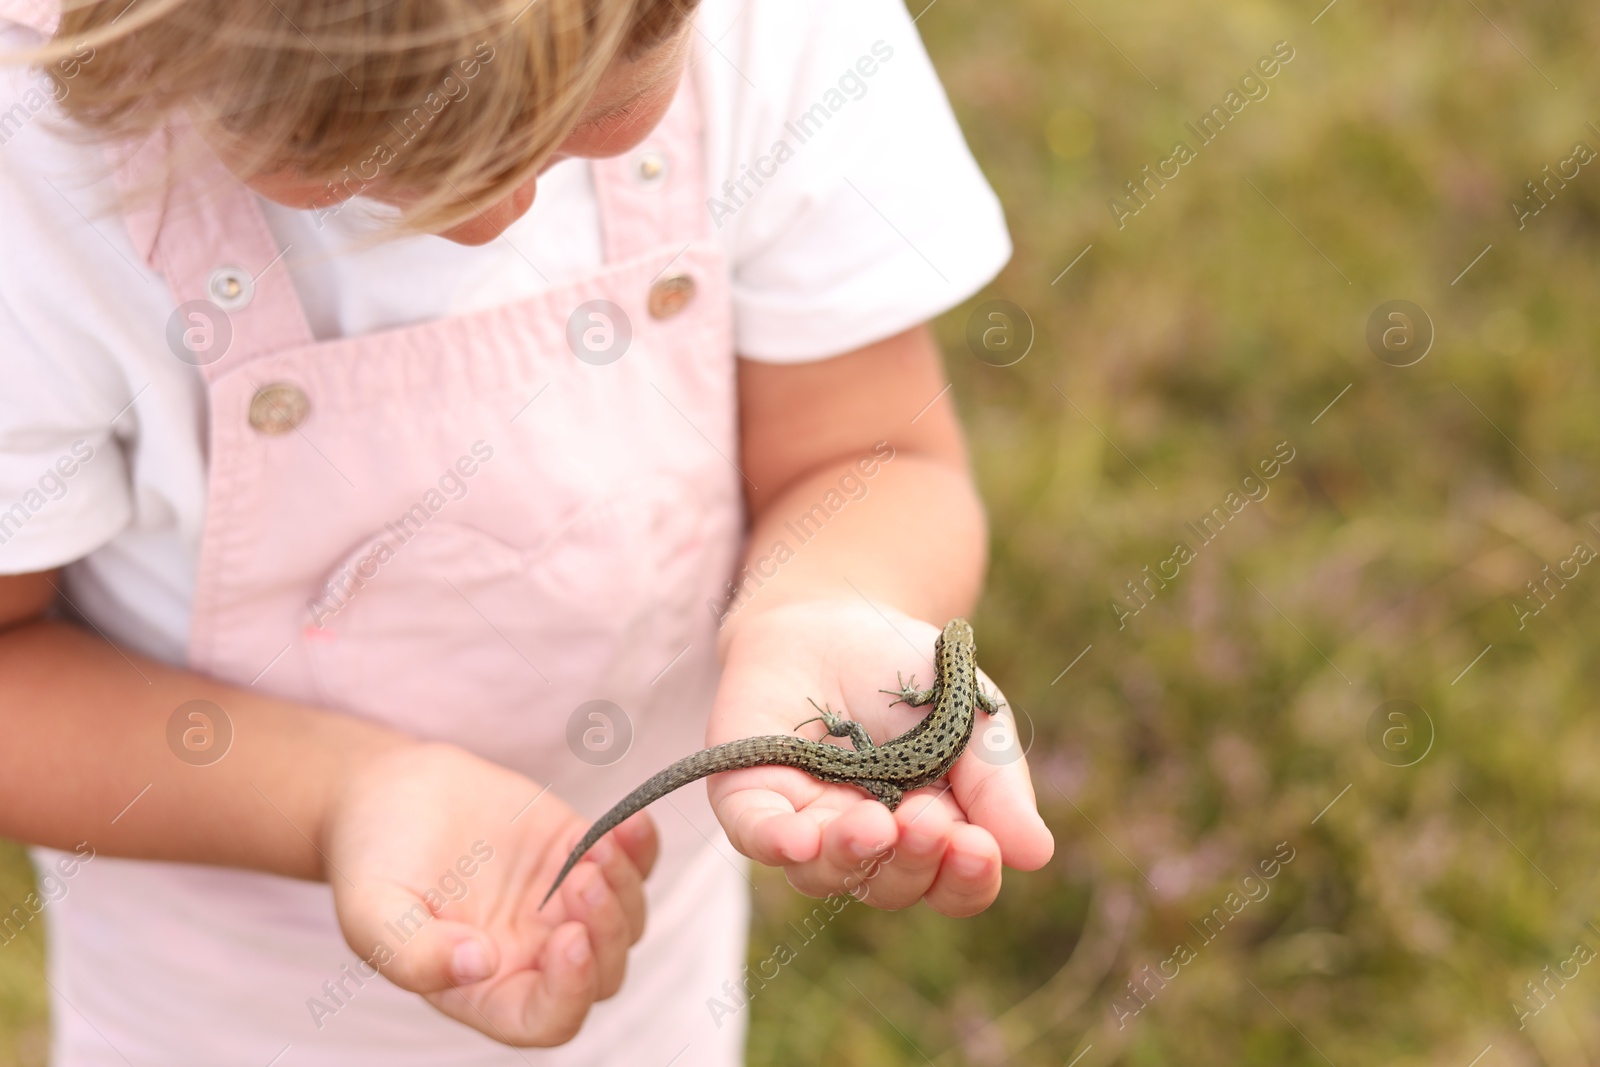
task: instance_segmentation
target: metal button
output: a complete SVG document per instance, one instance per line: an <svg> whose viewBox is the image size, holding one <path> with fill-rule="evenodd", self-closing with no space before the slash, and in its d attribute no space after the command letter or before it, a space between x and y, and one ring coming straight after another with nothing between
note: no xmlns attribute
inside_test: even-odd
<svg viewBox="0 0 1600 1067"><path fill-rule="evenodd" d="M246 306L254 295L254 278L244 269L232 266L222 266L213 271L209 277L207 285L208 294L213 302L224 311L236 311Z"/></svg>
<svg viewBox="0 0 1600 1067"><path fill-rule="evenodd" d="M665 178L668 172L668 162L666 157L662 152L652 150L644 153L638 158L636 165L636 174L641 183L653 185Z"/></svg>
<svg viewBox="0 0 1600 1067"><path fill-rule="evenodd" d="M276 436L286 434L298 428L308 416L310 408L309 401L303 390L294 384L280 382L266 385L257 390L250 403L248 419L252 427L263 434Z"/></svg>
<svg viewBox="0 0 1600 1067"><path fill-rule="evenodd" d="M697 288L695 280L689 275L680 273L666 276L659 279L652 285L648 299L648 309L651 316L657 319L669 318L681 312L693 298Z"/></svg>

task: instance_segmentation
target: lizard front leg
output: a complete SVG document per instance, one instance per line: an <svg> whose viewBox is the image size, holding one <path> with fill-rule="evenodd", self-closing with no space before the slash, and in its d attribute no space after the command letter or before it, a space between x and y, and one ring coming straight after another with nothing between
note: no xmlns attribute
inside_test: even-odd
<svg viewBox="0 0 1600 1067"><path fill-rule="evenodd" d="M820 714L797 724L795 730L814 721L823 721L828 735L838 737L849 737L856 751L868 751L874 748L874 744L865 728L859 723L842 717L832 712L830 707L816 705L815 700L810 700L811 705L818 710Z"/></svg>
<svg viewBox="0 0 1600 1067"><path fill-rule="evenodd" d="M897 679L900 683L900 688L893 690L881 688L880 692L896 696L897 700L891 703L891 707L896 703L905 703L909 706L918 707L931 704L936 700L938 693L937 682L934 687L923 690L917 689L914 675L908 683L897 671Z"/></svg>

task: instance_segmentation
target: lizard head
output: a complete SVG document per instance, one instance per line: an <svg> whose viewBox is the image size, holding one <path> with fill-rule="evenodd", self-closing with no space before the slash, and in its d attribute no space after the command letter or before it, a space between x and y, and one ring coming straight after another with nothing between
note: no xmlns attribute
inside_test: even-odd
<svg viewBox="0 0 1600 1067"><path fill-rule="evenodd" d="M967 644L974 642L974 632L969 622L962 618L956 618L949 621L944 628L936 644L936 654L944 648L948 643Z"/></svg>

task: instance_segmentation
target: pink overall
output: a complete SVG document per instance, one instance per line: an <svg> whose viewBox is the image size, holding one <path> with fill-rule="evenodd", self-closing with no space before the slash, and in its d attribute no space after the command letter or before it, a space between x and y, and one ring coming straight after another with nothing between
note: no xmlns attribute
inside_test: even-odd
<svg viewBox="0 0 1600 1067"><path fill-rule="evenodd" d="M700 116L689 76L665 120L636 151L591 165L603 227L605 265L592 275L507 306L366 336L316 342L254 195L218 168L152 201L129 200L124 220L135 245L170 287L174 304L207 299L225 308L232 340L223 357L200 368L209 398L209 491L188 658L192 670L459 745L526 774L591 818L668 761L700 747L718 673L711 611L734 567L743 525L727 267L702 205ZM595 1008L577 1040L558 1050L508 1050L380 979L351 983L359 964L337 930L328 887L233 870L99 858L85 867L50 911L56 1061L60 1067L253 1064L300 1065L729 1065L739 1063L745 1018L707 1011L741 977L748 904L743 874L698 785L657 806L663 858L651 879L649 932L633 952L623 993ZM168 150L157 138L126 157L116 177L122 189L147 188ZM48 31L54 16L29 0L0 0L0 9Z"/></svg>

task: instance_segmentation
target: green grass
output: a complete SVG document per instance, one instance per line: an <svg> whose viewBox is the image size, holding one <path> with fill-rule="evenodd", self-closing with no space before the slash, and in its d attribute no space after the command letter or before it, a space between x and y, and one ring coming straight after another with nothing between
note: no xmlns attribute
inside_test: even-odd
<svg viewBox="0 0 1600 1067"><path fill-rule="evenodd" d="M1586 969L1521 1033L1510 1002L1545 965L1563 962L1600 910L1591 875L1600 795L1592 633L1600 576L1586 569L1521 631L1510 605L1544 564L1564 560L1579 539L1598 549L1594 412L1599 174L1586 169L1519 233L1509 200L1582 138L1597 149L1596 17L1576 5L1338 3L1311 26L1323 3L941 3L919 20L973 147L1007 206L1018 254L995 286L940 325L995 531L990 589L976 620L984 663L1039 731L1030 759L1059 853L1045 872L1009 875L999 905L977 920L852 912L799 954L791 987L753 1001L752 1063L1062 1065L1092 1044L1081 1064L1469 1064L1570 1064L1600 1062L1599 981ZM1296 50L1269 88L1119 230L1107 204L1282 39ZM1122 630L1110 605L1283 440L1296 458ZM1125 983L1164 960L1281 840L1296 858L1135 1016ZM1003 370L971 358L963 338L969 307L996 297L1024 307L1038 334L1029 356ZM1368 315L1394 298L1421 304L1437 331L1432 351L1411 368L1382 364L1364 342ZM1433 723L1433 748L1414 766L1388 766L1367 745L1368 718L1390 698L1418 703ZM802 905L770 874L762 884L754 948L764 956Z"/></svg>
<svg viewBox="0 0 1600 1067"><path fill-rule="evenodd" d="M47 997L42 979L44 955L44 937L42 925L36 921L21 929L20 934L8 941L0 936L0 1067L41 1067L46 1061L48 1038L46 1017ZM23 848L0 840L0 899L7 913L33 891L32 871Z"/></svg>
<svg viewBox="0 0 1600 1067"><path fill-rule="evenodd" d="M1545 564L1564 560L1579 539L1600 549L1595 401L1600 165L1590 165L1520 232L1508 202L1581 139L1600 149L1597 16L1580 4L1339 2L1311 24L1324 2L1210 4L941 0L919 21L973 146L1008 208L1018 254L989 292L939 322L995 531L989 593L976 618L985 666L1037 730L1030 761L1059 850L1047 870L1009 875L999 905L973 920L847 907L752 1001L751 1065L1051 1065L1108 1065L1470 1064L1577 1064L1600 1061L1600 980L1587 968L1522 1032L1510 1005L1525 982L1568 957L1599 909L1591 857L1600 853L1600 722L1592 712L1600 666L1592 652L1600 568L1586 568L1521 630L1511 605ZM1119 231L1105 204L1282 39L1297 55L1225 131ZM1262 502L1250 505L1122 630L1110 604L1282 440L1296 450ZM1011 368L986 366L965 349L967 312L991 297L1024 307L1038 335L1030 355ZM0 1062L38 1028L37 941L0 950ZM1370 313L1395 298L1422 305L1437 331L1431 352L1411 368L1380 363L1363 340ZM1372 712L1389 699L1414 700L1432 720L1433 746L1411 767L1381 762L1365 738ZM763 871L750 962L762 961L812 906ZM1295 858L1207 945L1193 929L1281 841ZM1127 982L1187 939L1197 956L1119 1029ZM4 867L6 897L23 891L16 861Z"/></svg>

